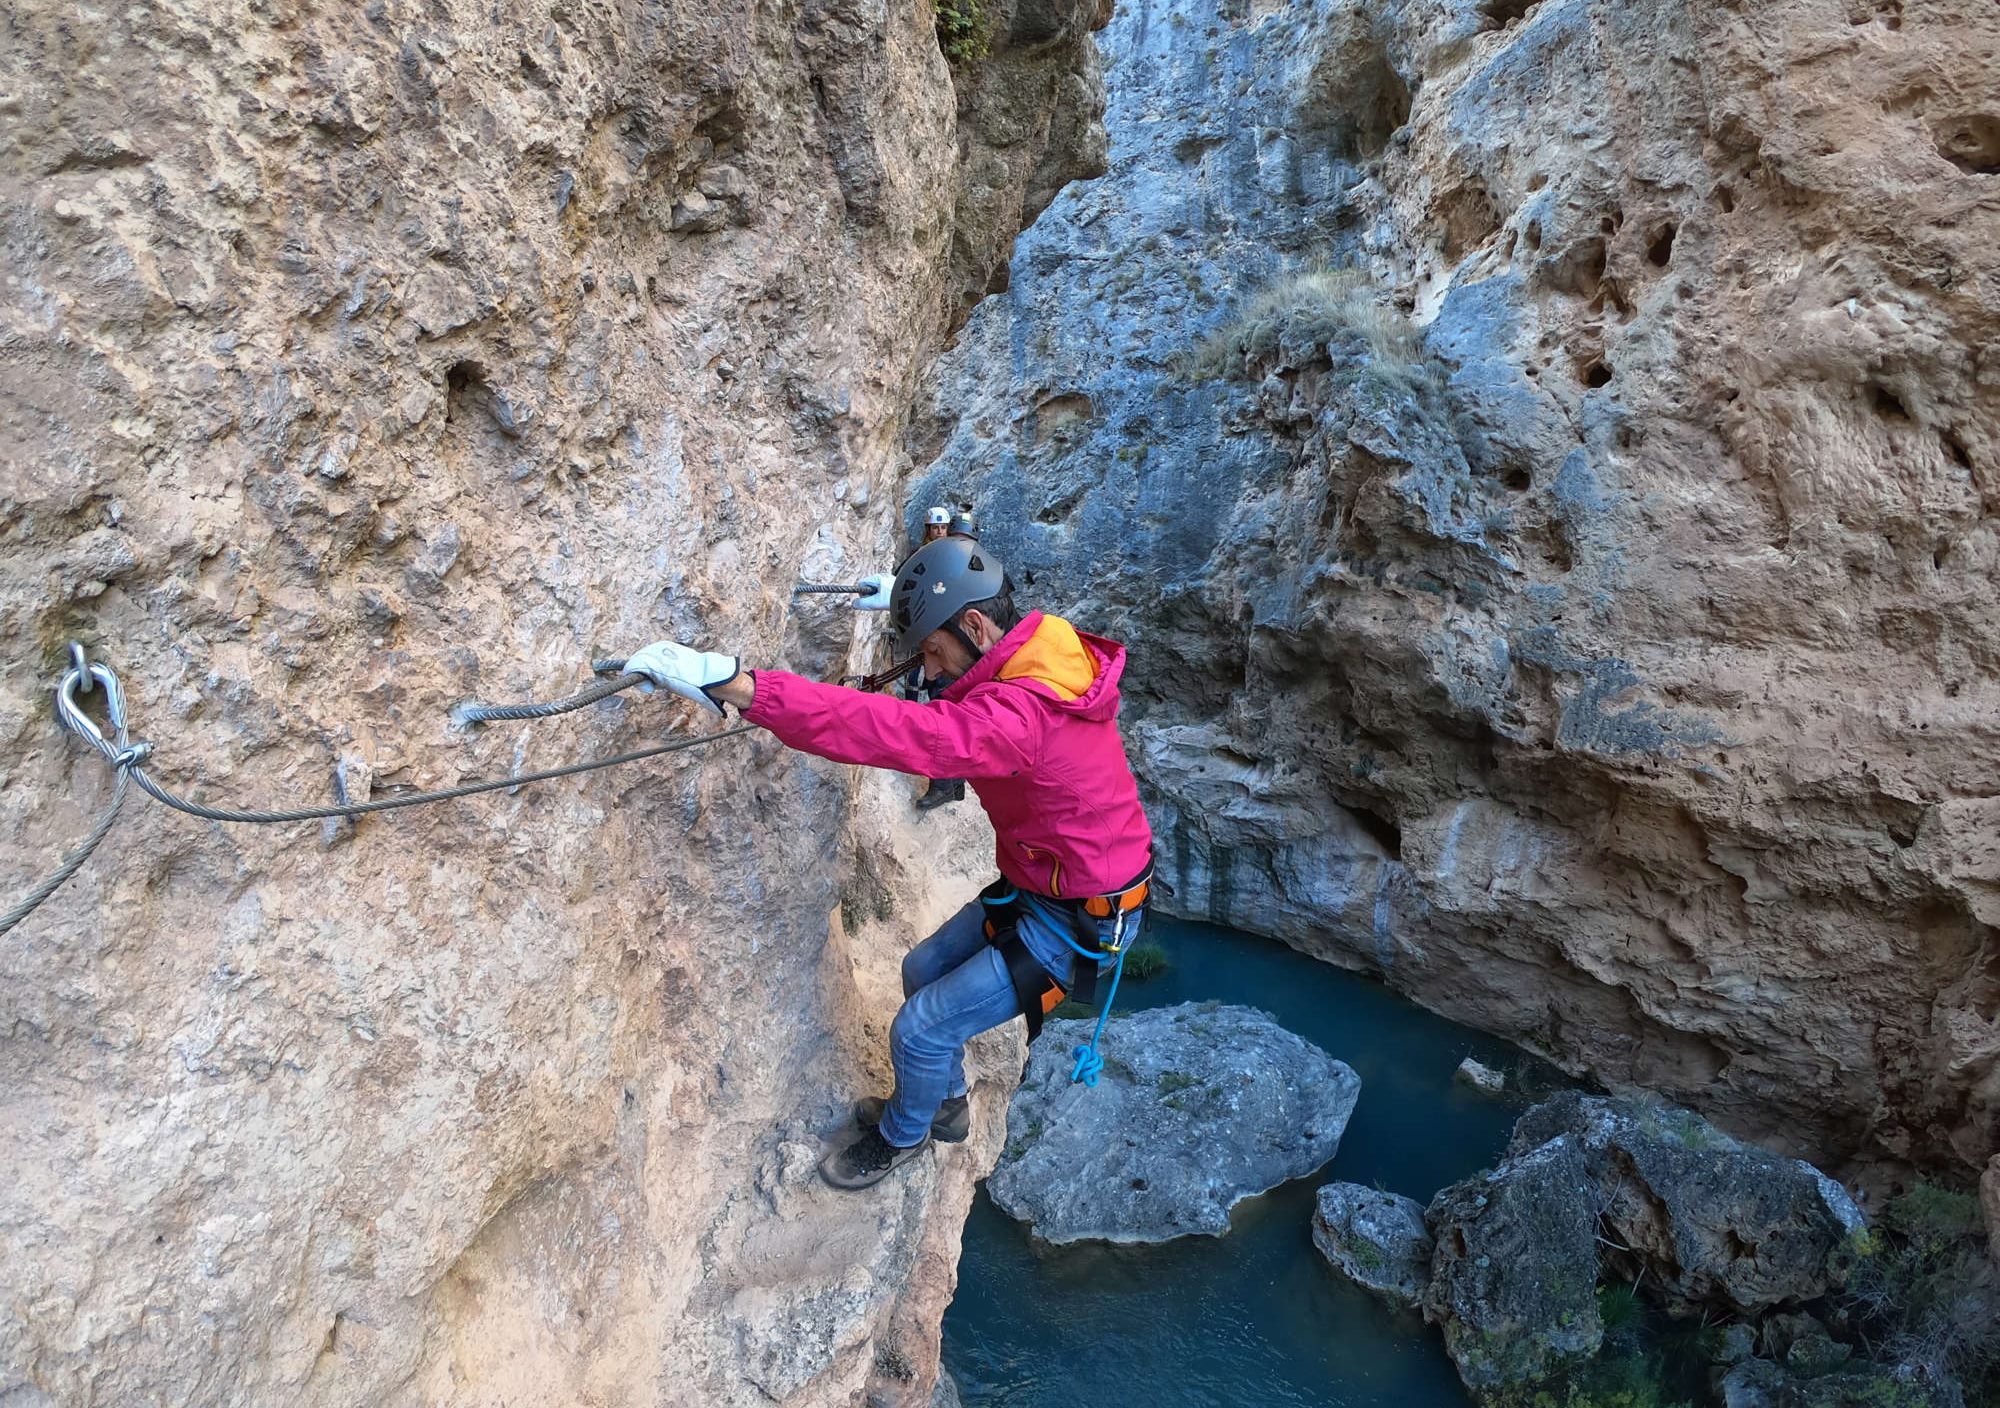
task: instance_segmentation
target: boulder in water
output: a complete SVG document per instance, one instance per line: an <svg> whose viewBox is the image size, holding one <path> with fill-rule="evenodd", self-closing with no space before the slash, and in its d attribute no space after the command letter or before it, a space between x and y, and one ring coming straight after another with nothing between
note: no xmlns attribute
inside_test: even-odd
<svg viewBox="0 0 2000 1408"><path fill-rule="evenodd" d="M987 1187L995 1203L1046 1241L1156 1242L1193 1234L1220 1235L1228 1230L1230 1209L1240 1200L1316 1170L1333 1157L1359 1094L1360 1080L1351 1069L1253 1009L1215 1004L1185 1004L1113 1017L1103 1037L1104 1069L1096 1088L1070 1082L1074 1049L1091 1036L1091 1020L1052 1020L1032 1048L1026 1075L1009 1111L1007 1146Z"/></svg>
<svg viewBox="0 0 2000 1408"><path fill-rule="evenodd" d="M1314 1243L1339 1273L1397 1307L1409 1309L1419 1307L1430 1272L1433 1242L1424 1222L1424 1207L1407 1197L1352 1183L1331 1183L1319 1190L1313 1226Z"/></svg>
<svg viewBox="0 0 2000 1408"><path fill-rule="evenodd" d="M1579 1149L1605 1221L1614 1267L1628 1279L1642 1271L1675 1302L1723 1305L1746 1314L1813 1299L1838 1286L1839 1249L1865 1222L1845 1189L1809 1164L1739 1142L1694 1113L1672 1105L1588 1096L1571 1090L1534 1107L1517 1124L1508 1152L1516 1155L1561 1135Z"/></svg>
<svg viewBox="0 0 2000 1408"><path fill-rule="evenodd" d="M1431 1279L1424 1298L1425 1317L1441 1325L1447 1350L1467 1387L1478 1391L1541 1378L1595 1352L1603 1339L1595 1292L1597 1273L1596 1231L1598 1194L1576 1140L1561 1136L1508 1159L1492 1171L1446 1188L1432 1201L1425 1218L1436 1240Z"/></svg>
<svg viewBox="0 0 2000 1408"><path fill-rule="evenodd" d="M1460 1083L1486 1094L1499 1094L1504 1091L1506 1079L1504 1073L1486 1065L1471 1057L1466 1057L1455 1070L1455 1079Z"/></svg>

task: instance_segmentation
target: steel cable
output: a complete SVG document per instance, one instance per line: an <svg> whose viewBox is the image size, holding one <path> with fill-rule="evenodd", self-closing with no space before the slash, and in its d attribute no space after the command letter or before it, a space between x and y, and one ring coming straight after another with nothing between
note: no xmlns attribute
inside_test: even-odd
<svg viewBox="0 0 2000 1408"><path fill-rule="evenodd" d="M460 724L545 719L586 707L627 689L649 681L648 675L631 671L598 683L574 695L553 702L509 705L487 705L468 702L455 706L451 711L453 721Z"/></svg>
<svg viewBox="0 0 2000 1408"><path fill-rule="evenodd" d="M608 757L431 792L373 800L362 803L278 811L237 810L211 807L180 797L149 777L141 767L132 769L132 777L149 796L174 809L202 819L227 823L274 824L362 815L446 801L477 794L563 778L711 744L756 731L756 725L742 724L716 733L674 741Z"/></svg>
<svg viewBox="0 0 2000 1408"><path fill-rule="evenodd" d="M0 936L4 936L32 913L81 868L112 828L119 815L126 795L131 774L130 764L118 765L112 800L82 843L65 858L54 872L31 890L20 902L0 916Z"/></svg>

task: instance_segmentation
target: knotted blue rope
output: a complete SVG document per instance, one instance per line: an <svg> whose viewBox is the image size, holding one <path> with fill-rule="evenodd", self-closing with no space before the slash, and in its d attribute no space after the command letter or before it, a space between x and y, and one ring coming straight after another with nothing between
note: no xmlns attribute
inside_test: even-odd
<svg viewBox="0 0 2000 1408"><path fill-rule="evenodd" d="M1104 1060L1097 1046L1111 1011L1125 959L1126 947L1121 944L1113 970L1108 990L1090 1041L1074 1049L1075 1062L1071 1077L1072 1083L1082 1083L1088 1088L1095 1088L1104 1065Z"/></svg>
<svg viewBox="0 0 2000 1408"><path fill-rule="evenodd" d="M1088 1088L1095 1088L1104 1067L1104 1060L1097 1048L1112 1009L1122 972L1126 954L1131 945L1125 941L1125 914L1121 911L1118 918L1116 957L1105 998L1090 1041L1073 1049L1074 1064L1071 1076L1072 1083L1082 1083ZM1089 961L1095 966L1101 964L1106 950L1085 948L1069 934L1057 929L1058 936L1078 956ZM1018 891L1011 889L998 899L981 896L981 902L990 907L1001 907L1018 901Z"/></svg>

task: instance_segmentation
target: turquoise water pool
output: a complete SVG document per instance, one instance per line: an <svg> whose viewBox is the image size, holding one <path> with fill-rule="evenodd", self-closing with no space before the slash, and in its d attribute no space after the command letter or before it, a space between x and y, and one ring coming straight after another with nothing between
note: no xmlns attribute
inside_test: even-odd
<svg viewBox="0 0 2000 1408"><path fill-rule="evenodd" d="M1337 1157L1317 1174L1238 1205L1230 1234L1147 1247L1050 1247L1035 1243L980 1192L967 1224L958 1292L944 1319L944 1359L972 1408L1220 1408L1227 1405L1328 1405L1415 1408L1468 1403L1435 1332L1338 1281L1312 1246L1310 1226L1315 1190L1335 1179L1384 1187L1426 1202L1437 1189L1495 1161L1525 1100L1483 1097L1453 1083L1454 1068L1468 1054L1513 1074L1527 1063L1513 1047L1426 1013L1374 983L1297 954L1283 945L1205 924L1155 918L1149 936L1166 950L1171 967L1151 980L1121 987L1120 1009L1212 999L1258 1007L1356 1069L1364 1086ZM1532 1070L1538 1094L1546 1091L1547 1071Z"/></svg>

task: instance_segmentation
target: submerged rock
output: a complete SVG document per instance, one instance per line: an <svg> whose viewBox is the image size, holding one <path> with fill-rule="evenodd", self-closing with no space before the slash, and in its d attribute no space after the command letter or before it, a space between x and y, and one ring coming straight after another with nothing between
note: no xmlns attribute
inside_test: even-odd
<svg viewBox="0 0 2000 1408"><path fill-rule="evenodd" d="M1242 1199L1316 1170L1334 1156L1361 1089L1353 1070L1253 1009L1187 1003L1113 1018L1104 1036L1105 1068L1095 1089L1069 1081L1074 1048L1090 1038L1091 1020L1051 1021L1033 1048L1021 1088L1009 1112L1007 1146L988 1186L995 1203L1046 1241L1156 1242L1193 1234L1220 1235L1228 1230L1230 1209Z"/></svg>
<svg viewBox="0 0 2000 1408"><path fill-rule="evenodd" d="M1838 1285L1838 1249L1865 1221L1841 1186L1809 1164L1741 1143L1691 1112L1672 1106L1564 1093L1530 1110L1518 1123L1508 1150L1514 1155L1566 1135L1582 1154L1616 1258L1627 1275L1643 1272L1673 1300L1724 1304L1743 1313L1816 1298Z"/></svg>
<svg viewBox="0 0 2000 1408"><path fill-rule="evenodd" d="M1447 1350L1467 1387L1479 1390L1541 1378L1595 1352L1603 1337L1595 1295L1597 1194L1576 1139L1561 1135L1532 1150L1512 1156L1494 1170L1441 1191L1425 1213L1436 1240L1432 1276L1424 1298L1425 1317L1441 1325Z"/></svg>
<svg viewBox="0 0 2000 1408"><path fill-rule="evenodd" d="M1319 1190L1313 1225L1313 1242L1339 1273L1399 1308L1417 1308L1421 1303L1430 1269L1434 1241L1425 1226L1423 1207L1407 1197L1351 1183L1332 1183Z"/></svg>
<svg viewBox="0 0 2000 1408"><path fill-rule="evenodd" d="M1503 1072L1487 1066L1472 1057L1466 1057L1455 1070L1455 1081L1487 1094L1498 1094L1504 1091L1506 1079Z"/></svg>

